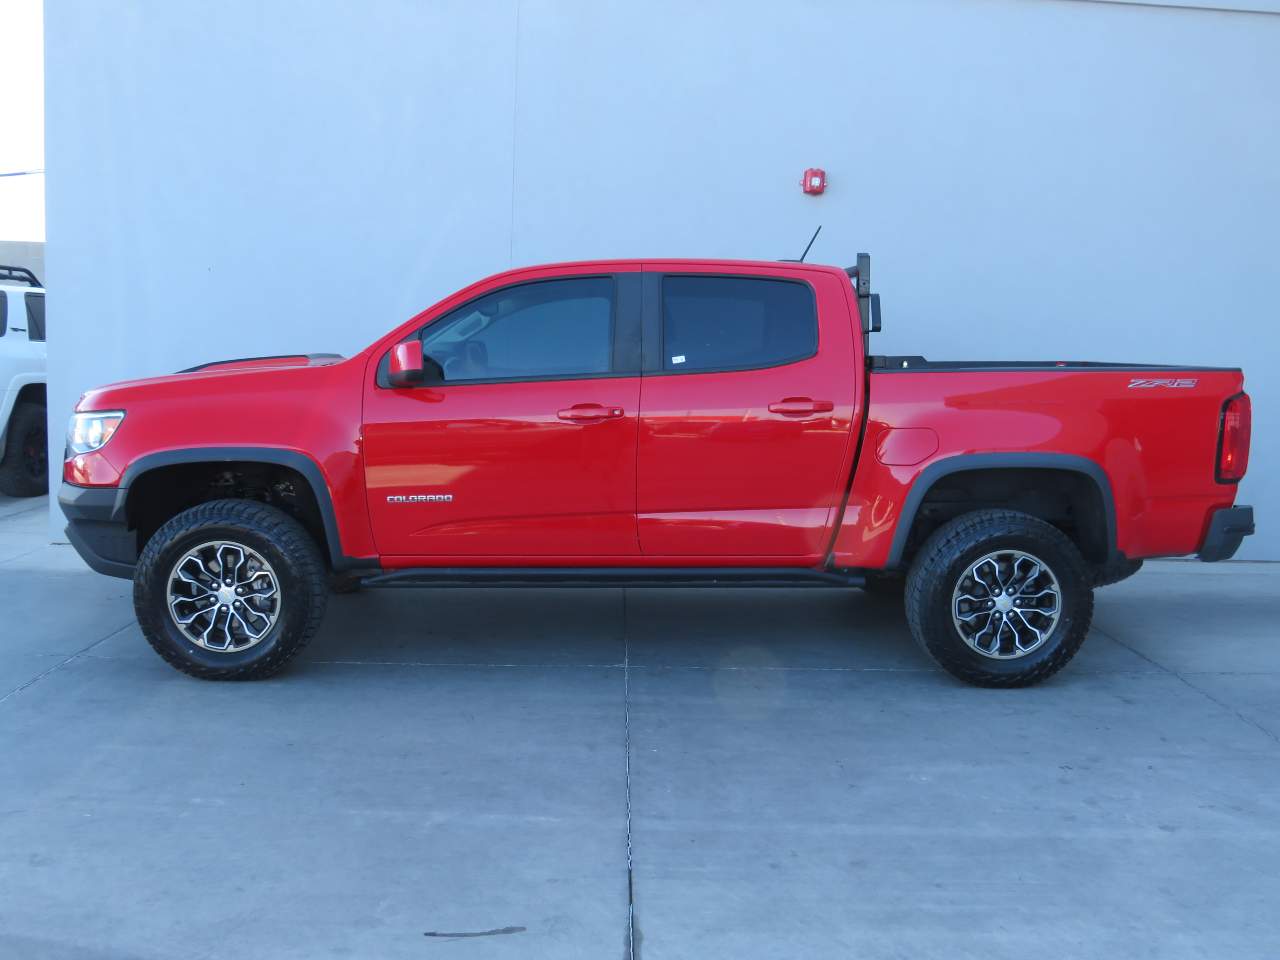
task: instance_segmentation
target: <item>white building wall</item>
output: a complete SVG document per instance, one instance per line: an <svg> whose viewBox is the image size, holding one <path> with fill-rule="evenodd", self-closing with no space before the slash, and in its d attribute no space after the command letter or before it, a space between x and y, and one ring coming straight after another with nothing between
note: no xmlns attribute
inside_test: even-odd
<svg viewBox="0 0 1280 960"><path fill-rule="evenodd" d="M459 285L512 264L614 256L796 257L816 225L824 227L809 259L844 264L869 249L887 320L878 350L939 358L1061 358L1244 365L1255 404L1254 459L1241 498L1258 506L1260 528L1243 555L1280 560L1280 495L1263 481L1280 467L1280 344L1274 307L1280 230L1280 16L1271 0L1230 4L1256 12L1071 0L875 0L603 3L532 0L270 2L228 0L215 6L149 1L46 0L49 340L52 419L59 426L84 388L115 379L160 373L218 357L314 350L352 351ZM805 166L824 166L832 183L824 197L804 197L797 183Z"/></svg>

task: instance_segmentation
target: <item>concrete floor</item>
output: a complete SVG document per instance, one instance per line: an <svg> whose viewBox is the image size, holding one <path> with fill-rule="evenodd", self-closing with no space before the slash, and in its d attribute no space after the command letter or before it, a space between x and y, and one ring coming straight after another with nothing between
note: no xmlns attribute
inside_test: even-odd
<svg viewBox="0 0 1280 960"><path fill-rule="evenodd" d="M1128 958L1275 957L1280 951L1280 565L1160 563L1099 595L1095 630L1077 660L1049 684L1022 692L969 689L936 670L915 650L893 603L839 591L377 591L332 599L326 626L303 660L276 681L251 684L199 683L171 670L145 646L132 617L129 584L90 573L69 548L45 545L45 501L0 501L0 958L56 958L611 958L674 958ZM628 926L630 855L635 927Z"/></svg>

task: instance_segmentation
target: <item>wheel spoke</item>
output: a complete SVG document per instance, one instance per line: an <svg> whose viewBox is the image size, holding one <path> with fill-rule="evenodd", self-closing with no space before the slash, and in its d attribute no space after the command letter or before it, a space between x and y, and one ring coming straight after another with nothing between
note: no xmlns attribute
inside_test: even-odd
<svg viewBox="0 0 1280 960"><path fill-rule="evenodd" d="M994 594L995 590L983 577L980 571L982 564L981 562L974 566L971 572L973 579L982 584L987 590L989 594ZM998 568L992 563L996 577L997 583L999 583L999 573Z"/></svg>
<svg viewBox="0 0 1280 960"><path fill-rule="evenodd" d="M1020 639L1015 639L1015 642L1019 648L1027 650L1031 649L1039 644L1043 640L1043 636L1042 632L1030 623L1023 614L1022 611L1015 611L1019 619L1022 623L1035 637L1035 642L1031 644L1023 644Z"/></svg>
<svg viewBox="0 0 1280 960"><path fill-rule="evenodd" d="M1042 569L1040 563L1022 554L1014 562L1012 579L1017 580L1017 587L1011 587L1011 593L1020 594L1039 576ZM1017 579L1019 571L1024 562L1030 564L1031 572Z"/></svg>
<svg viewBox="0 0 1280 960"><path fill-rule="evenodd" d="M232 609L232 614L240 624L245 633L250 637L255 640L261 639L270 627L270 620L264 614L259 614L255 611L248 611L252 614L255 614L261 617L265 622L263 626L260 630L255 630L244 618L243 614L248 608L242 607L238 610Z"/></svg>

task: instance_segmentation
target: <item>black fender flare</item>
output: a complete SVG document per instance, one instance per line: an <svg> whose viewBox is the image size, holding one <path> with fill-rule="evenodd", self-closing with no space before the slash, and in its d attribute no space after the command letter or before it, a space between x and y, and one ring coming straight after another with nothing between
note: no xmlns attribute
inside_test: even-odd
<svg viewBox="0 0 1280 960"><path fill-rule="evenodd" d="M312 489L321 517L331 563L335 571L379 566L376 560L348 557L342 551L342 544L330 490L319 465L309 456L301 452L282 448L251 446L217 446L167 450L139 457L127 467L120 481L116 510L123 519L128 488L142 476L159 468L183 464L240 462L273 464L293 469L305 479Z"/></svg>
<svg viewBox="0 0 1280 960"><path fill-rule="evenodd" d="M921 503L931 488L944 477L967 471L1002 469L1041 469L1076 473L1088 477L1096 486L1104 512L1106 543L1109 559L1117 556L1115 503L1110 479L1102 466L1092 459L1079 455L1056 453L1013 452L1009 453L981 453L950 456L931 463L917 475L905 499L893 537L887 567L895 568L900 566L909 535Z"/></svg>

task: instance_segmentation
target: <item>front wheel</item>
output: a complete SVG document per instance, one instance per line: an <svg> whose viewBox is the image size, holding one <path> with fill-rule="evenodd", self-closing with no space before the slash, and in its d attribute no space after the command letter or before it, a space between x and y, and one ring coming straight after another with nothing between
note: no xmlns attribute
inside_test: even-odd
<svg viewBox="0 0 1280 960"><path fill-rule="evenodd" d="M906 589L906 611L913 636L938 664L959 679L979 686L1014 687L1036 684L1060 670L1077 653L1090 627L1093 605L1092 576L1078 549L1060 530L1030 515L1006 510L981 510L957 518L937 529L922 547L909 572Z"/></svg>
<svg viewBox="0 0 1280 960"><path fill-rule="evenodd" d="M137 619L150 645L174 668L203 679L259 679L275 674L303 649L320 626L328 595L324 564L315 541L296 519L269 505L246 500L216 500L192 507L166 522L145 545L134 575L134 602Z"/></svg>

